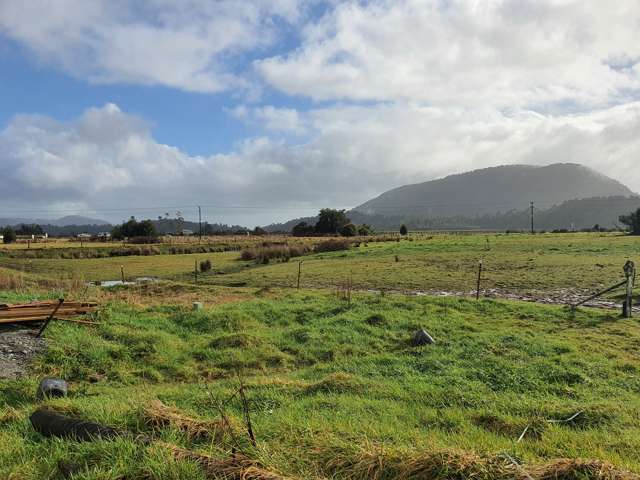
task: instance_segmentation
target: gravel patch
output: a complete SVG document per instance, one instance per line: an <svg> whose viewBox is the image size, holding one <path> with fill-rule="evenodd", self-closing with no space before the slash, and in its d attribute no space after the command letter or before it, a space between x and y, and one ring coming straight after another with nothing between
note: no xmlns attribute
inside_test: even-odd
<svg viewBox="0 0 640 480"><path fill-rule="evenodd" d="M26 328L23 326L0 326L0 379L12 379L19 378L27 374L32 360L34 356L45 348L45 341L41 338L35 338L37 330Z"/></svg>

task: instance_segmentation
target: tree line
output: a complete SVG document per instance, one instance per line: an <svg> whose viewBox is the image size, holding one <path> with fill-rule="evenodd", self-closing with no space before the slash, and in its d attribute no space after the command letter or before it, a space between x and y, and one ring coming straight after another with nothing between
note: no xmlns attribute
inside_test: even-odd
<svg viewBox="0 0 640 480"><path fill-rule="evenodd" d="M364 236L370 235L374 232L368 224L354 225L346 215L346 211L326 208L320 210L317 221L313 226L305 221L300 222L292 228L292 235L297 236L334 235L338 234L347 237L359 235Z"/></svg>

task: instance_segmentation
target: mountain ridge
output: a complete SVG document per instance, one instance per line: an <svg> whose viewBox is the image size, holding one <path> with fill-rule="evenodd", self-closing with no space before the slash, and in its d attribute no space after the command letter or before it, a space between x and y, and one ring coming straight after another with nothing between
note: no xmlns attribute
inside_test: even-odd
<svg viewBox="0 0 640 480"><path fill-rule="evenodd" d="M583 165L572 163L557 163L545 166L521 165L507 165L487 168L451 175L443 178L420 183L401 186L387 191L353 209L361 213L389 215L417 215L427 217L475 216L503 212L525 208L532 200L544 209L571 200L578 200L588 198L618 196L627 197L637 195L623 184Z"/></svg>

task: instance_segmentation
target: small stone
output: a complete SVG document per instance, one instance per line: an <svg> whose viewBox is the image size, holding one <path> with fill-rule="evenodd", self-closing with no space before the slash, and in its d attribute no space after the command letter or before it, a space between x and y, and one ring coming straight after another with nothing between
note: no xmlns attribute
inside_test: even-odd
<svg viewBox="0 0 640 480"><path fill-rule="evenodd" d="M413 339L413 346L422 346L435 343L435 341L431 335L425 330L421 329L422 330L417 331Z"/></svg>
<svg viewBox="0 0 640 480"><path fill-rule="evenodd" d="M203 306L204 305L200 302L193 302L192 306L192 310L196 311L201 310L202 310Z"/></svg>
<svg viewBox="0 0 640 480"><path fill-rule="evenodd" d="M67 384L64 380L55 378L44 378L40 383L36 392L36 396L38 400L42 400L46 398L58 398L67 396L68 389Z"/></svg>

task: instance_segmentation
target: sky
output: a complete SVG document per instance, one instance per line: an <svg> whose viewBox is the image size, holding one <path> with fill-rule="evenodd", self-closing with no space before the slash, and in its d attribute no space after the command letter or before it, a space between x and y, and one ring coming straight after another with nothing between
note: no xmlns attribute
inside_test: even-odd
<svg viewBox="0 0 640 480"><path fill-rule="evenodd" d="M50 218L79 214L117 222L132 215L143 218L179 212L193 219L200 204L207 221L254 226L314 214L320 207L350 208L395 187L480 168L508 164L582 163L627 184L633 191L640 191L640 2L633 0L362 0L0 0L0 216Z"/></svg>

